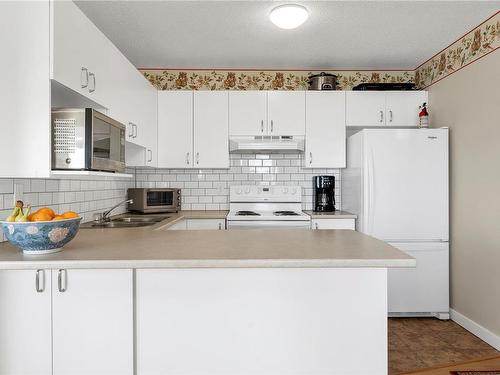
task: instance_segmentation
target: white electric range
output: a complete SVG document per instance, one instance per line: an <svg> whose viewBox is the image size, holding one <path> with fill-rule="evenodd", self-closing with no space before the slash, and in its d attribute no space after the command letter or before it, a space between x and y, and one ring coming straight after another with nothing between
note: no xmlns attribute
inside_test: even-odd
<svg viewBox="0 0 500 375"><path fill-rule="evenodd" d="M227 223L228 229L310 229L310 216L302 212L302 191L301 187L291 186L268 186L242 185L242 186L230 186L230 209L227 219Z"/></svg>

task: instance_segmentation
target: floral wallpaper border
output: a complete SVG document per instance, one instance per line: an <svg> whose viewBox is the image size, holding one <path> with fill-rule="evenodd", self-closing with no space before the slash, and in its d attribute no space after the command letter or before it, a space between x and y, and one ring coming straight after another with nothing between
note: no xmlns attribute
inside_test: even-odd
<svg viewBox="0 0 500 375"><path fill-rule="evenodd" d="M492 52L500 47L500 10L476 28L418 67L415 69L415 80L416 86L423 89L434 83L459 70L467 65Z"/></svg>
<svg viewBox="0 0 500 375"><path fill-rule="evenodd" d="M393 82L400 83L415 83L417 88L423 89L457 71L471 63L500 48L500 10L477 27L414 70L406 71L347 71L325 70L338 76L338 90L350 90L355 86L361 83ZM159 90L304 90L308 88L308 79L310 75L319 73L321 71L237 70L203 70L139 69L150 82Z"/></svg>
<svg viewBox="0 0 500 375"><path fill-rule="evenodd" d="M141 71L150 82L159 90L306 90L308 86L309 75L320 73L320 71L273 71L219 70L149 70L145 69ZM410 71L340 71L324 70L326 72L338 75L338 90L348 90L360 83L387 82L414 82L414 72Z"/></svg>

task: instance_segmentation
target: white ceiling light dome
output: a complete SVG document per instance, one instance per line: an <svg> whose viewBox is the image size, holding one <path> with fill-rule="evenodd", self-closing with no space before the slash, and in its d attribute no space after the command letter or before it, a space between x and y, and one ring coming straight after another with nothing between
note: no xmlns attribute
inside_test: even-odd
<svg viewBox="0 0 500 375"><path fill-rule="evenodd" d="M309 13L307 9L303 6L296 4L285 4L276 7L272 9L269 16L271 21L277 26L283 29L292 29L296 28L304 23L308 19Z"/></svg>

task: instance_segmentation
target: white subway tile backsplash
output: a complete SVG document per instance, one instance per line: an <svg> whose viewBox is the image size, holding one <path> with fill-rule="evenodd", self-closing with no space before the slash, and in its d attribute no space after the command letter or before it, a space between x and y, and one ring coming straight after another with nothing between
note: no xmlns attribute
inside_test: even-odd
<svg viewBox="0 0 500 375"><path fill-rule="evenodd" d="M13 179L0 179L0 194L6 194L13 193L13 183L14 185Z"/></svg>
<svg viewBox="0 0 500 375"><path fill-rule="evenodd" d="M312 209L312 177L321 174L335 175L337 184L336 195L337 205L340 209L340 174L338 169L308 169L302 168L303 160L302 154L295 153L241 154L230 153L230 169L201 170L197 169L176 170L170 169L136 169L137 187L148 187L151 180L170 182L170 187L181 188L183 196L182 209L187 210L202 209L200 210L229 209L229 186L246 184L253 185L269 185L280 184L292 186L301 186L303 190L303 209Z"/></svg>
<svg viewBox="0 0 500 375"><path fill-rule="evenodd" d="M82 217L84 221L92 220L94 213L108 209L126 198L128 188L135 186L134 179L127 180L108 178L104 180L86 180L83 176L82 179L0 179L0 218L2 219L9 215L14 205L13 185L20 183L23 187L23 200L25 204L30 204L33 211L43 206L48 206L60 213L69 210L77 211ZM114 212L118 213L125 212L125 205ZM4 237L0 233L0 243ZM147 177L150 170L144 175Z"/></svg>

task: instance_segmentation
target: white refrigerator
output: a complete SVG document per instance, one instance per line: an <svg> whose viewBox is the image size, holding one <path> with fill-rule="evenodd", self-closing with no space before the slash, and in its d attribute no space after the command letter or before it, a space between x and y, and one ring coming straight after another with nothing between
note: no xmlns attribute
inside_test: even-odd
<svg viewBox="0 0 500 375"><path fill-rule="evenodd" d="M365 129L349 137L347 141L347 168L342 171L341 185L342 195L342 209L358 215L356 230L385 241L416 258L417 262L416 268L392 269L388 271L388 306L390 316L435 316L441 319L449 319L449 200L448 129Z"/></svg>

